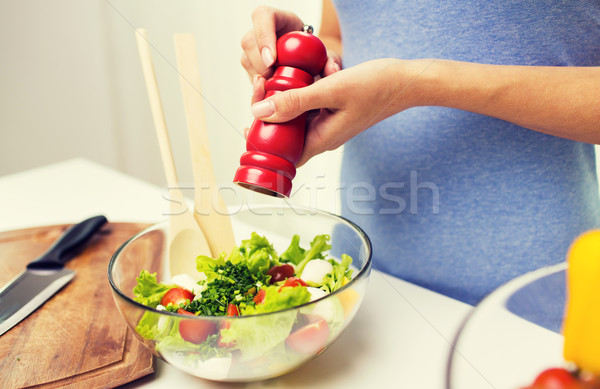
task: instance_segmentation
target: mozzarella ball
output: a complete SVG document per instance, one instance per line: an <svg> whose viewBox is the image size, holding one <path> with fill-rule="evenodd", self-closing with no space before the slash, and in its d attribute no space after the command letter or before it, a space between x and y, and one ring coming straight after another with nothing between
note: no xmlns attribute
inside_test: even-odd
<svg viewBox="0 0 600 389"><path fill-rule="evenodd" d="M319 288L311 287L307 287L307 289L311 295L310 302L314 301L327 295L328 293L323 290Z"/></svg>
<svg viewBox="0 0 600 389"><path fill-rule="evenodd" d="M320 259L315 259L310 261L306 264L302 273L301 279L306 282L311 282L318 285L322 285L325 276L333 271L333 266L329 261Z"/></svg>
<svg viewBox="0 0 600 389"><path fill-rule="evenodd" d="M206 289L200 285L198 285L196 280L195 280L190 276L186 274L179 274L171 277L171 282L179 286L192 292L195 296L200 295L202 290Z"/></svg>

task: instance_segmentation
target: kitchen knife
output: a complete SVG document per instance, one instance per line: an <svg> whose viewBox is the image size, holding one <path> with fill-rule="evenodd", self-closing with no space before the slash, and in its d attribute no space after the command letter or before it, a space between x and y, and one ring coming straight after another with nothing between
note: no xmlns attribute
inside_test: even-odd
<svg viewBox="0 0 600 389"><path fill-rule="evenodd" d="M106 223L107 219L103 216L97 216L88 219L67 229L59 239L41 256L28 264L25 270L0 289L0 336L17 324L40 306L71 280L75 275L75 271L63 268L66 262L80 252L93 235Z"/></svg>

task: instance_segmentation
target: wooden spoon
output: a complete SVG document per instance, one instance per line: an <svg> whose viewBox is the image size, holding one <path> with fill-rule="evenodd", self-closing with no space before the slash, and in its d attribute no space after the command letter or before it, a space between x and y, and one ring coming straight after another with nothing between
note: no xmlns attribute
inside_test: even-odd
<svg viewBox="0 0 600 389"><path fill-rule="evenodd" d="M187 122L189 140L191 151L195 189L195 210L194 215L205 234L214 257L218 256L223 252L229 254L235 245L233 230L226 206L218 192L211 159L208 135L201 91L199 65L194 36L190 34L174 34L175 46L180 80Z"/></svg>
<svg viewBox="0 0 600 389"><path fill-rule="evenodd" d="M145 81L148 92L153 119L160 149L163 166L169 190L170 202L169 232L168 237L169 269L171 276L179 274L188 274L197 280L202 278L202 274L197 271L195 260L198 255L211 255L210 249L204 234L188 207L183 194L178 185L178 181L167 128L161 101L146 30L142 29L136 29L136 38Z"/></svg>

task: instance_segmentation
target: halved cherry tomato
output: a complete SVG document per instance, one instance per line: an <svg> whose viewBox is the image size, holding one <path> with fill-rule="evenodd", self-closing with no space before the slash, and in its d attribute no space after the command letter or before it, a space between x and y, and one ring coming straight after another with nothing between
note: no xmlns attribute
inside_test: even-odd
<svg viewBox="0 0 600 389"><path fill-rule="evenodd" d="M321 351L326 346L329 335L329 328L325 320L321 320L308 324L293 332L287 337L285 342L288 347L298 352L308 354L315 354Z"/></svg>
<svg viewBox="0 0 600 389"><path fill-rule="evenodd" d="M288 277L284 283L278 290L279 292L284 287L308 286L304 281L297 277ZM256 304L260 304L264 301L266 293L265 289L260 289L256 294L253 299L254 303Z"/></svg>
<svg viewBox="0 0 600 389"><path fill-rule="evenodd" d="M237 306L233 304L228 304L227 312L226 316L238 316L239 314L239 310ZM217 342L220 347L229 347L233 346L233 342L223 342L222 339L221 335L219 333L219 338ZM226 321L222 323L220 327L222 329L229 329L230 327L230 322L228 321Z"/></svg>
<svg viewBox="0 0 600 389"><path fill-rule="evenodd" d="M282 264L284 265L274 266L267 272L271 277L269 283L272 284L277 282L282 281L289 277L293 276L295 271L293 266L288 264Z"/></svg>
<svg viewBox="0 0 600 389"><path fill-rule="evenodd" d="M238 316L239 314L239 310L237 306L233 304L228 304L228 306L226 316Z"/></svg>
<svg viewBox="0 0 600 389"><path fill-rule="evenodd" d="M253 302L256 304L261 304L264 300L266 293L266 292L264 289L260 289L255 296L254 295Z"/></svg>
<svg viewBox="0 0 600 389"><path fill-rule="evenodd" d="M308 284L304 281L301 279L297 277L290 277L288 278L287 278L283 285L283 287L291 287L304 286L308 286Z"/></svg>
<svg viewBox="0 0 600 389"><path fill-rule="evenodd" d="M168 290L162 298L160 304L166 307L167 305L172 304L176 306L180 306L178 305L187 301L185 300L193 301L194 297L193 293L186 289L178 287Z"/></svg>
<svg viewBox="0 0 600 389"><path fill-rule="evenodd" d="M216 324L212 321L206 320L190 320L182 319L179 324L179 332L183 339L191 343L200 344L206 340L208 336L209 336L217 332ZM176 312L183 315L188 315L195 316L194 314L181 308Z"/></svg>

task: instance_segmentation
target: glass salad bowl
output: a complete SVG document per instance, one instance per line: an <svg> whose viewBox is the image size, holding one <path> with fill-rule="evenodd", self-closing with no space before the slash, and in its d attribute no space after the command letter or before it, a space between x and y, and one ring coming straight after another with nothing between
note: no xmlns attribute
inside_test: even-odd
<svg viewBox="0 0 600 389"><path fill-rule="evenodd" d="M266 238L278 254L287 252L294 235L302 252L309 252L315 236L328 234L330 247L324 258L338 261L346 255L352 257L352 275L330 293L311 293L311 300L294 307L272 312L246 315L222 316L210 316L186 314L180 310L163 310L161 305L155 308L136 302L134 291L143 270L155 274L158 282L170 283L167 241L169 222L159 223L137 234L124 243L112 256L108 269L109 280L117 307L136 337L156 355L171 365L194 376L216 381L253 381L279 376L291 371L323 352L342 332L353 319L364 297L371 268L371 247L369 239L359 227L344 218L326 212L287 206L252 206L231 214L236 246L255 233Z"/></svg>

